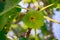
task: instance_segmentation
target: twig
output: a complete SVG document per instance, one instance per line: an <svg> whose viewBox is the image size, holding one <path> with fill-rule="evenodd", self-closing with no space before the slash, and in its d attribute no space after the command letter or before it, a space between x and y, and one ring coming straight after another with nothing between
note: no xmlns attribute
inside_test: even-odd
<svg viewBox="0 0 60 40"><path fill-rule="evenodd" d="M34 29L35 35L35 40L37 40L36 28Z"/></svg>
<svg viewBox="0 0 60 40"><path fill-rule="evenodd" d="M27 33L26 31L26 36L28 39L31 31L31 28L28 28Z"/></svg>
<svg viewBox="0 0 60 40"><path fill-rule="evenodd" d="M51 4L40 9L40 11L42 11L49 7L53 6L54 4L55 3Z"/></svg>
<svg viewBox="0 0 60 40"><path fill-rule="evenodd" d="M58 21L53 19L46 16L44 16L44 18L53 22L60 24L60 22L58 22Z"/></svg>

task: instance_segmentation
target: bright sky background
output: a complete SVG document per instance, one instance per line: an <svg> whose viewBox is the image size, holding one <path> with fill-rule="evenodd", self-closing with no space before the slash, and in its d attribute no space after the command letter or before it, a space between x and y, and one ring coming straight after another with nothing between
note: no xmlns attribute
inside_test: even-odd
<svg viewBox="0 0 60 40"><path fill-rule="evenodd" d="M60 24L54 23L53 24L53 28L52 26L53 30L55 37L59 38L57 39L60 40ZM60 11L56 11L56 9L54 9L54 10L55 15L52 17L60 22Z"/></svg>

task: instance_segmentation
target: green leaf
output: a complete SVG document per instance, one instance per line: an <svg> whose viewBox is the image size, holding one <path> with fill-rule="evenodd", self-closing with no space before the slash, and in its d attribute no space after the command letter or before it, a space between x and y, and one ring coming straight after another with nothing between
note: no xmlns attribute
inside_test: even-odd
<svg viewBox="0 0 60 40"><path fill-rule="evenodd" d="M35 0L31 0L33 3L37 1Z"/></svg>
<svg viewBox="0 0 60 40"><path fill-rule="evenodd" d="M18 39L20 40L28 40L28 38L22 37L20 38Z"/></svg>
<svg viewBox="0 0 60 40"><path fill-rule="evenodd" d="M49 9L55 8L58 6L56 5L60 3L60 0L46 0L46 4L49 5L54 3L54 5L48 8L51 8Z"/></svg>
<svg viewBox="0 0 60 40"><path fill-rule="evenodd" d="M33 3L37 1L35 0L24 0L24 2L31 3L32 2Z"/></svg>
<svg viewBox="0 0 60 40"><path fill-rule="evenodd" d="M60 9L60 3L58 3L57 6L58 9Z"/></svg>
<svg viewBox="0 0 60 40"><path fill-rule="evenodd" d="M21 11L21 8L18 8L16 7L7 12L8 14L5 14L0 16L0 32L7 23L7 26L10 26L13 20L17 16L17 14L19 14L19 12ZM11 18L8 17L11 16ZM18 10L18 9L20 9ZM20 11L19 10L20 10Z"/></svg>
<svg viewBox="0 0 60 40"><path fill-rule="evenodd" d="M0 13L4 10L5 2L0 1Z"/></svg>
<svg viewBox="0 0 60 40"><path fill-rule="evenodd" d="M7 23L7 19L6 15L2 15L1 17L0 15L0 32L2 30L4 25Z"/></svg>
<svg viewBox="0 0 60 40"><path fill-rule="evenodd" d="M43 26L44 22L44 18L42 14L43 13L41 13L38 11L34 10L30 10L24 17L23 20L26 25L30 28L41 28L39 27Z"/></svg>
<svg viewBox="0 0 60 40"><path fill-rule="evenodd" d="M12 20L18 16L19 13L20 15L21 8L18 8L16 7L14 8L6 13L9 13L7 15L9 18L8 17L8 22L9 23L6 25L10 27L12 22L14 21ZM9 17L9 16L10 16L11 17Z"/></svg>
<svg viewBox="0 0 60 40"><path fill-rule="evenodd" d="M6 0L6 2L5 9L10 8L8 9L15 7L17 4L18 6L18 3L22 0Z"/></svg>
<svg viewBox="0 0 60 40"><path fill-rule="evenodd" d="M45 25L40 28L42 32L43 35L47 35L51 32L47 30L47 28L46 24L43 24Z"/></svg>
<svg viewBox="0 0 60 40"><path fill-rule="evenodd" d="M8 33L6 31L4 27L1 32L0 30L0 40L7 40L6 34Z"/></svg>
<svg viewBox="0 0 60 40"><path fill-rule="evenodd" d="M30 0L22 0L26 3L30 3L32 1Z"/></svg>
<svg viewBox="0 0 60 40"><path fill-rule="evenodd" d="M47 4L49 5L50 4L60 2L57 0L46 0Z"/></svg>
<svg viewBox="0 0 60 40"><path fill-rule="evenodd" d="M19 4L18 3L22 0L5 0L5 3L4 10L0 15L2 15L9 11L15 7L17 7L15 6Z"/></svg>

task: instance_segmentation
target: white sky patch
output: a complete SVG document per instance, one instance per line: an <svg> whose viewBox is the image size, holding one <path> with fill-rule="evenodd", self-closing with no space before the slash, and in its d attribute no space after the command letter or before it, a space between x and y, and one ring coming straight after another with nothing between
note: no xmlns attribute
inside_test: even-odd
<svg viewBox="0 0 60 40"><path fill-rule="evenodd" d="M42 1L39 3L42 8L44 5L44 3Z"/></svg>
<svg viewBox="0 0 60 40"><path fill-rule="evenodd" d="M17 24L20 24L23 28L24 26L24 25L23 21L21 21Z"/></svg>
<svg viewBox="0 0 60 40"><path fill-rule="evenodd" d="M8 38L11 39L12 39L13 35L14 37L14 32L13 31L9 31L7 35Z"/></svg>
<svg viewBox="0 0 60 40"><path fill-rule="evenodd" d="M31 8L34 8L34 4L32 2L30 5Z"/></svg>
<svg viewBox="0 0 60 40"><path fill-rule="evenodd" d="M24 1L21 1L19 4L21 7L26 8L28 7L28 3L24 3ZM21 9L21 12L27 12L27 10L25 9Z"/></svg>
<svg viewBox="0 0 60 40"><path fill-rule="evenodd" d="M53 32L55 37L59 39L57 40L60 40L60 24L54 23L53 22L52 29L53 27ZM54 9L55 16L54 14L53 19L60 21L60 11L56 11L56 9Z"/></svg>
<svg viewBox="0 0 60 40"><path fill-rule="evenodd" d="M34 37L35 32L34 34L34 29L31 30L31 35L33 35ZM36 30L36 34L38 34L42 32L40 30Z"/></svg>

